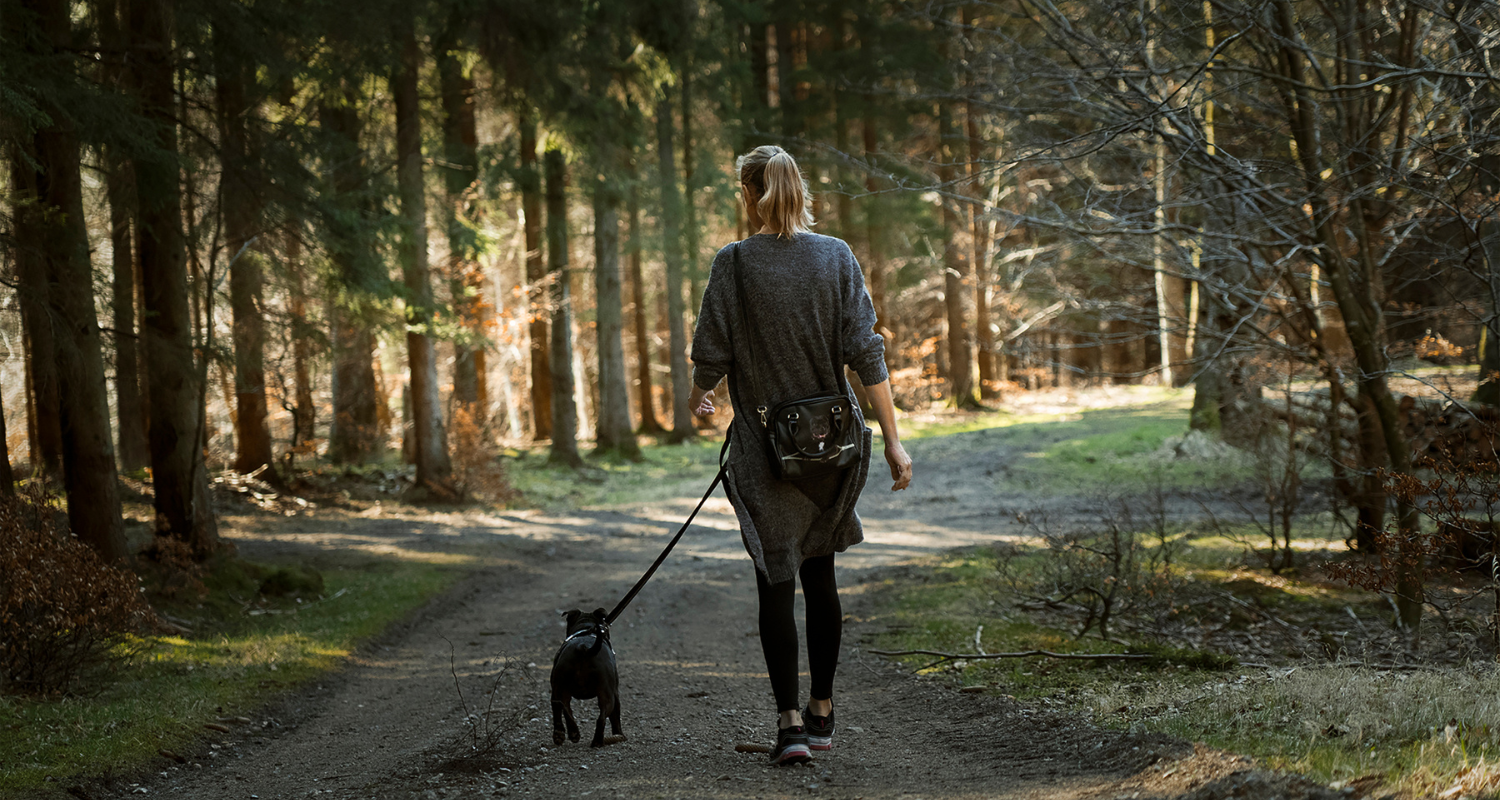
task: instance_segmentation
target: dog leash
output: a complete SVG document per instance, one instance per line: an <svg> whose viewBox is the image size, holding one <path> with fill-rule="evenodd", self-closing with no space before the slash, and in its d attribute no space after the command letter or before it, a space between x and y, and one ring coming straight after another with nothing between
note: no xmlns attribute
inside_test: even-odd
<svg viewBox="0 0 1500 800"><path fill-rule="evenodd" d="M605 619L605 627L613 623L648 582L689 527L698 513L717 487L723 482L727 471L726 455L730 444L730 433L726 432L726 437L719 456L719 469L712 482L692 512L650 567Z"/></svg>

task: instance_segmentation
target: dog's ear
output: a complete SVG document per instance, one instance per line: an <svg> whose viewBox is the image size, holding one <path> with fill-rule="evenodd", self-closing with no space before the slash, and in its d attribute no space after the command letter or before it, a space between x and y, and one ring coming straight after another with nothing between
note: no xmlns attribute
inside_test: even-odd
<svg viewBox="0 0 1500 800"><path fill-rule="evenodd" d="M574 625L581 616L582 612L576 608L566 612L566 622L568 626Z"/></svg>
<svg viewBox="0 0 1500 800"><path fill-rule="evenodd" d="M605 608L599 607L593 613L593 617L598 621L602 623L607 619L608 613Z"/></svg>

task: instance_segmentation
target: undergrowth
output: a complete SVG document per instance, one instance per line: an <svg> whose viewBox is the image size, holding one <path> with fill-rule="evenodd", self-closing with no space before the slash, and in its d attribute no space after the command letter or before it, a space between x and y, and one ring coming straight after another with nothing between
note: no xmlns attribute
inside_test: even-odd
<svg viewBox="0 0 1500 800"><path fill-rule="evenodd" d="M1375 781L1409 796L1434 796L1458 788L1446 797L1490 797L1500 789L1500 674L1487 664L1412 669L1357 666L1360 652L1335 648L1320 662L1303 658L1283 666L1242 663L1249 659L1215 648L1177 647L1143 629L1123 630L1106 639L1076 636L1075 618L1044 609L1022 609L1000 585L1005 549L984 546L892 570L867 586L881 633L872 646L888 650L925 649L954 653L1011 652L1039 649L1063 653L1149 653L1157 657L1143 662L1099 662L1041 659L950 661L919 655L899 657L909 669L1031 702L1070 708L1107 727L1142 727L1256 757L1269 766L1299 772L1327 782ZM1267 618L1308 624L1347 616L1362 626L1383 627L1382 602L1368 594L1295 574L1271 575L1229 539L1206 537L1185 543L1175 567L1189 597L1194 590L1234 595L1244 607L1222 602L1224 626L1235 629L1277 628ZM1019 566L1040 570L1040 550ZM1203 613L1207 603L1180 603Z"/></svg>
<svg viewBox="0 0 1500 800"><path fill-rule="evenodd" d="M138 770L161 751L191 750L207 725L223 717L250 714L269 699L337 667L359 642L380 632L450 584L462 573L458 567L407 560L378 560L362 566L325 568L323 596L257 600L258 583L268 570L246 570L230 561L202 577L209 594L196 601L180 599L163 603L158 608L185 630L179 635L150 637L150 648L97 692L44 701L0 697L0 798L63 797L62 790L76 780Z"/></svg>

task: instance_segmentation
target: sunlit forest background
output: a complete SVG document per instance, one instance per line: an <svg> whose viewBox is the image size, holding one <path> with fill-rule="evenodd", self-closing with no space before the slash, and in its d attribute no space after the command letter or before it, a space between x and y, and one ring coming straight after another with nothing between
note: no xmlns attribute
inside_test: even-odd
<svg viewBox="0 0 1500 800"><path fill-rule="evenodd" d="M860 511L872 543L839 561L849 609L844 663L876 692L870 729L900 732L900 757L860 758L852 788L989 795L996 776L1026 782L1026 797L1066 791L1191 796L1090 771L1159 753L1163 736L1221 747L1214 769L1239 793L1243 753L1371 797L1383 780L1416 796L1481 797L1500 790L1500 672L1500 72L1500 5L1480 0L0 0L0 797L118 796L118 792L302 796L346 778L364 797L449 782L456 797L529 779L684 796L677 759L734 796L770 796L791 787L728 747L765 693L753 639L754 585L729 503L709 496L693 532L615 630L624 644L631 749L535 751L546 736L543 680L566 607L613 604L710 485L731 409L722 385L712 418L690 415L692 333L715 253L750 231L733 160L761 144L786 148L806 175L817 233L845 239L863 268L916 481L889 493L878 449ZM962 692L910 691L912 675L963 682ZM301 719L270 704L322 691ZM405 756L386 749L389 730L415 731ZM382 635L378 659L350 658ZM1139 773L1166 782L1165 761Z"/></svg>
<svg viewBox="0 0 1500 800"><path fill-rule="evenodd" d="M1417 622L1426 549L1412 481L1440 455L1455 470L1493 468L1500 287L1494 5L1470 3L1011 0L985 3L763 0L317 2L313 0L9 0L0 6L3 236L4 485L54 485L67 499L71 530L108 560L127 556L117 475L152 498L157 545L205 560L218 548L209 484L235 474L285 489L300 472L336 465L411 463L411 498L505 501L500 448L544 443L555 462L578 465L586 453L637 458L642 436L682 442L722 426L688 416L689 340L713 253L748 233L732 158L758 144L777 143L798 157L812 191L818 232L848 240L865 270L901 409L977 409L1033 389L1118 383L1193 387L1192 429L1239 446L1274 440L1328 465L1354 548L1382 552L1404 620Z"/></svg>

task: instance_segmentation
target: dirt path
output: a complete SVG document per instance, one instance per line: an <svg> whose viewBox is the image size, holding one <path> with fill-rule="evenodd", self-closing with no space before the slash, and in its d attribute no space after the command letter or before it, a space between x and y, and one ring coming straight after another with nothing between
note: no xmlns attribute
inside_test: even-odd
<svg viewBox="0 0 1500 800"><path fill-rule="evenodd" d="M560 610L610 606L641 571L697 497L564 515L535 512L432 516L397 511L395 518L335 517L302 521L294 534L242 536L245 554L365 544L400 551L463 549L488 553L495 562L359 653L346 669L255 717L254 723L204 747L188 765L171 765L142 787L152 796L193 798L702 797L972 798L1305 797L1306 785L1248 770L1247 762L1156 737L1096 729L1075 717L910 676L862 650L875 631L866 618L860 583L879 567L1008 532L990 474L1008 465L1004 433L979 432L913 442L918 481L912 491L892 497L885 482L872 484L861 507L869 540L839 561L849 618L836 700L841 728L835 749L807 767L768 769L762 755L735 752L736 743L768 741L775 721L755 626L754 577L723 496L711 500L703 520L615 627L613 639L620 660L625 740L595 751L586 746L596 709L579 707L585 743L551 746L545 673L561 635ZM502 729L492 758L464 760L464 715L450 670L450 644L470 710L483 702L504 657L513 666L499 679L496 708L521 712L519 723Z"/></svg>

